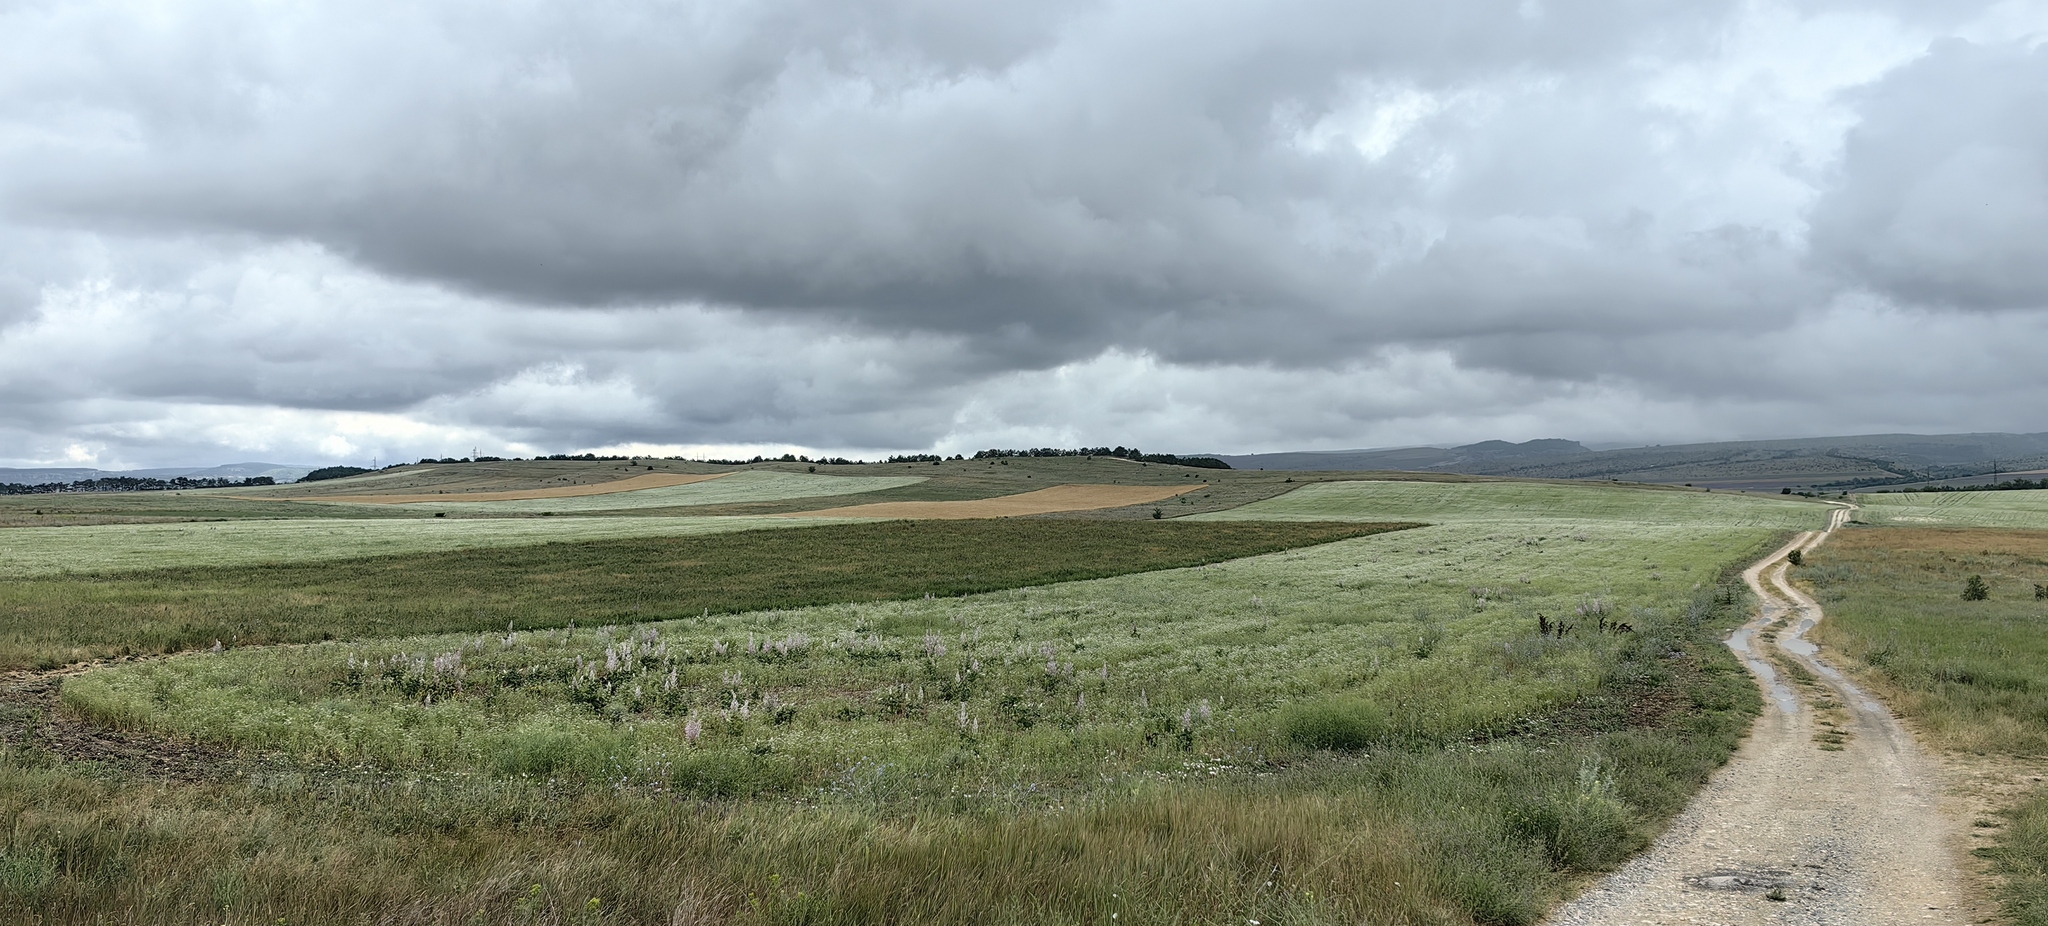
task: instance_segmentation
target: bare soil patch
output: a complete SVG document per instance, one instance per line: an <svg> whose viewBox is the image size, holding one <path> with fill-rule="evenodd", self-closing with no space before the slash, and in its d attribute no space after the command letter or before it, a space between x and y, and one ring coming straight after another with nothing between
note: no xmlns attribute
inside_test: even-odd
<svg viewBox="0 0 2048 926"><path fill-rule="evenodd" d="M1203 485L1165 486L1083 485L1056 486L1030 492L979 500L876 503L802 512L792 512L781 516L941 520L1012 517L1073 511L1115 508L1160 501L1207 487Z"/></svg>
<svg viewBox="0 0 2048 926"><path fill-rule="evenodd" d="M291 501L390 505L415 503L507 501L591 496L698 483L721 477L726 474L651 473L602 483L529 489L473 492L443 492L428 494L347 495L304 496L294 497Z"/></svg>
<svg viewBox="0 0 2048 926"><path fill-rule="evenodd" d="M59 705L59 692L64 679L110 663L89 663L52 671L16 672L0 675L0 747L36 749L60 760L102 763L143 778L182 781L207 781L231 777L241 769L233 752L223 747L202 745L157 735L108 729L73 717Z"/></svg>

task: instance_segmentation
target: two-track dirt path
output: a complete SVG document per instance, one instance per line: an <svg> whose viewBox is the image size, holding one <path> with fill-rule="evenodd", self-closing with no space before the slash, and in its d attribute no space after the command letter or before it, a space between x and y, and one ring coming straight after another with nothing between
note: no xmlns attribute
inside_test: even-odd
<svg viewBox="0 0 2048 926"><path fill-rule="evenodd" d="M1842 924L1965 924L1980 918L1967 904L1955 825L1941 809L1941 772L1886 709L1821 659L1804 635L1822 617L1819 605L1786 580L1787 555L1817 547L1850 513L1837 509L1827 530L1804 534L1743 573L1762 603L1761 612L1727 641L1766 689L1766 709L1733 759L1713 779L1652 849L1554 913L1552 926L1637 926L1641 924Z"/></svg>

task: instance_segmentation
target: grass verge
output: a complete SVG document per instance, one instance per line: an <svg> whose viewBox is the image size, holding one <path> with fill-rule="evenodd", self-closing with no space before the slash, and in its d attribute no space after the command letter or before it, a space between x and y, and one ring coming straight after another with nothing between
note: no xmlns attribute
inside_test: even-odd
<svg viewBox="0 0 2048 926"><path fill-rule="evenodd" d="M2048 586L2048 531L1918 528L1842 530L1793 574L1812 588L1829 616L1817 629L1817 639L1867 668L1889 704L1911 718L1928 744L1944 751L2011 757L2038 757L2048 753L2048 626L2048 598L2037 597L2036 587ZM1995 846L1980 849L2003 879L2003 903L2015 923L2048 925L2048 793L2037 789L2010 808ZM1983 600L1965 600L1963 594L1972 575L1985 579L1987 594ZM2027 493L1966 493L1979 496Z"/></svg>

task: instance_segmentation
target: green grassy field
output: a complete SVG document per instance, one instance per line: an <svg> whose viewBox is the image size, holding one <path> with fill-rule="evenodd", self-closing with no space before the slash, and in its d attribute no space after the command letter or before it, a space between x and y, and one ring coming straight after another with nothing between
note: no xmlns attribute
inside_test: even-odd
<svg viewBox="0 0 2048 926"><path fill-rule="evenodd" d="M1849 530L1813 553L1794 575L1812 588L1828 614L1814 637L1866 669L1888 704L1913 721L1924 742L1944 751L2026 759L2048 753L2048 602L2036 588L2048 588L2048 532L1918 527ZM2037 788L2011 808L1996 831L1997 846L1980 850L2005 878L2003 897L2013 923L2048 924L2048 793ZM1999 520L1988 502L2029 492L1942 493L1941 500L1965 495L1976 503L1962 509L1975 520ZM1962 594L1972 574L1986 580L1986 599L1966 601ZM2026 519L2030 500L2013 499L2022 505L2010 516Z"/></svg>
<svg viewBox="0 0 2048 926"><path fill-rule="evenodd" d="M782 501L848 495L898 488L926 481L926 476L825 476L767 471L744 471L702 483L581 497L475 502L408 503L405 508L475 515L554 512L565 513L631 510Z"/></svg>
<svg viewBox="0 0 2048 926"><path fill-rule="evenodd" d="M579 542L287 563L20 578L0 586L0 668L209 647L217 640L234 646L501 628L626 623L690 615L967 593L1205 563L1383 530L1371 525L1044 521L950 522L856 522L752 532Z"/></svg>
<svg viewBox="0 0 2048 926"><path fill-rule="evenodd" d="M375 556L639 537L685 536L795 527L821 522L794 518L625 518L567 517L563 518L235 521L100 525L57 528L16 528L0 530L0 578L11 579L52 575L346 559Z"/></svg>
<svg viewBox="0 0 2048 926"><path fill-rule="evenodd" d="M1863 494L1855 498L1863 510L1856 515L1860 522L1880 526L1919 527L1985 527L2048 530L2048 490Z"/></svg>
<svg viewBox="0 0 2048 926"><path fill-rule="evenodd" d="M232 520L321 519L406 519L432 516L394 506L326 505L263 499L244 499L213 491L71 493L46 495L0 496L0 529Z"/></svg>
<svg viewBox="0 0 2048 926"><path fill-rule="evenodd" d="M66 680L61 701L83 728L131 731L90 749L42 730L33 697L0 697L0 812L17 822L0 848L1 908L57 922L908 922L1532 922L1573 880L1639 848L1733 747L1757 696L1715 637L1740 615L1725 572L1787 531L1817 526L1825 510L1809 503L1694 492L1443 480L1306 485L1316 474L1202 472L1078 458L869 467L759 467L603 517L531 517L585 500L435 505L448 519L210 523L0 531L1 659L16 665L235 642L335 640L123 663ZM1071 482L1208 485L1171 503L1054 520L840 525L695 537L668 534L753 527L754 519L673 518L666 513L758 514L804 506L791 491L846 476L875 487L860 500L980 498ZM381 474L378 484L450 492L614 479L645 467L555 463L422 467ZM388 514L376 507L181 498L71 501L66 523L298 509ZM1429 526L1217 561L1357 533L1389 519ZM149 784L134 776L185 762L220 772ZM1563 639L1535 633L1538 613L1579 625Z"/></svg>
<svg viewBox="0 0 2048 926"><path fill-rule="evenodd" d="M422 922L1531 923L1572 884L1639 849L1732 749L1756 708L1756 690L1717 639L1742 613L1728 570L1826 515L1819 505L1716 494L1469 482L1425 485L1380 482L1311 487L1227 520L902 523L420 555L341 562L38 579L7 620L47 654L115 640L121 614L261 614L267 599L302 640L327 616L344 640L120 663L64 681L65 710L151 749L189 750L218 780L138 784L134 771L161 763L38 740L26 701L0 702L0 813L15 821L0 858L12 889L0 903L50 922ZM1065 563L1172 565L1128 537L1095 549L1079 538L1142 530L1188 538L1294 531L1310 542L1399 510L1431 525L1197 566L1066 582L1015 572ZM446 619L471 622L467 633L368 638ZM888 570L937 545L956 557L949 568ZM1261 475L1236 486L1242 500L1293 486ZM1562 638L1537 634L1538 614L1576 626Z"/></svg>
<svg viewBox="0 0 2048 926"><path fill-rule="evenodd" d="M1290 493L1221 512L1194 516L1204 520L1281 520L1298 519L1423 520L1439 524L1529 521L1568 526L1581 521L1676 525L1697 523L1739 528L1808 529L1823 525L1827 509L1805 499L1709 492L1687 489L1544 483L1458 483L1362 480L1325 482L1303 486Z"/></svg>

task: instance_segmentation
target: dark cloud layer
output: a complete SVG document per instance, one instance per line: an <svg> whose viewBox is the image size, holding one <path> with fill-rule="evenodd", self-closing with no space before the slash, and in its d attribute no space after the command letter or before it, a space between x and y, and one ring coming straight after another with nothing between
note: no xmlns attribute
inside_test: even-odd
<svg viewBox="0 0 2048 926"><path fill-rule="evenodd" d="M1102 440L1233 450L1537 436L1670 440L1858 429L2048 428L1972 405L1981 392L2043 386L2034 364L1970 354L1950 333L2031 338L2048 319L2048 14L2011 4L1737 3L964 3L786 0L756 3L19 4L0 12L0 459L139 462L256 453L312 459L472 445L533 451L614 445L887 449ZM1866 365L1834 369L1814 338L1855 342ZM1927 378L1930 361L1974 367Z"/></svg>

